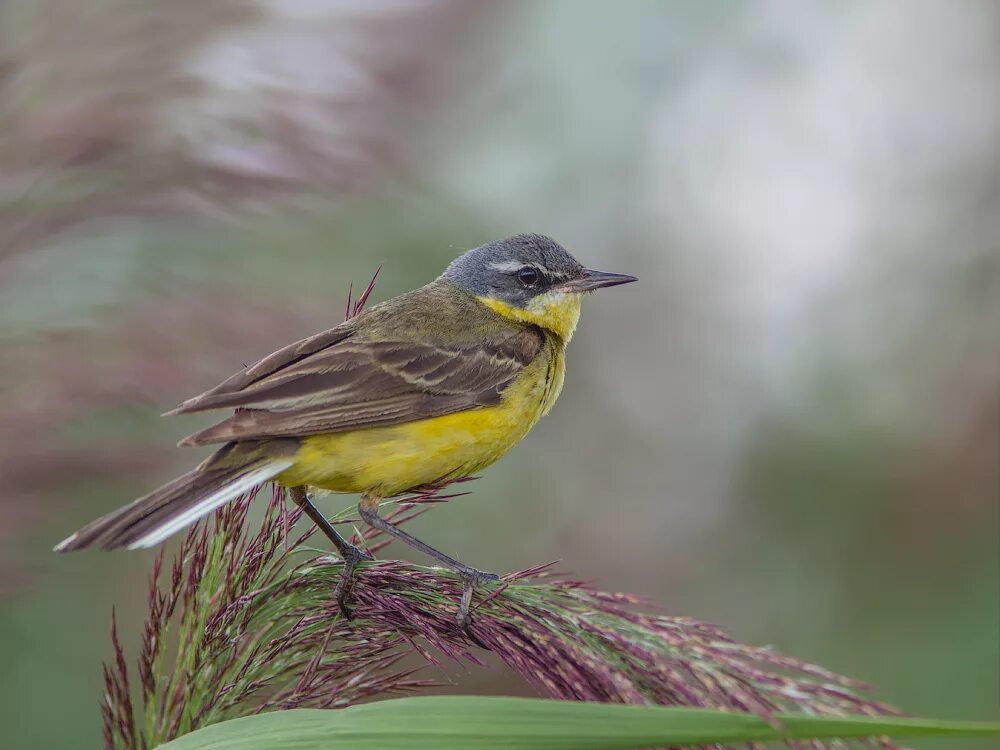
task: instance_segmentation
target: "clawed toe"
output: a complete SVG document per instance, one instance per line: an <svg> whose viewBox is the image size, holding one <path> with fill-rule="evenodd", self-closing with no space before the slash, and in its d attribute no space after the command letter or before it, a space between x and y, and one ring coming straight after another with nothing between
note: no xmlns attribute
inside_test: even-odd
<svg viewBox="0 0 1000 750"><path fill-rule="evenodd" d="M495 582L500 580L500 576L495 573L470 569L459 574L465 584L470 585L474 587L481 584Z"/></svg>
<svg viewBox="0 0 1000 750"><path fill-rule="evenodd" d="M347 599L349 598L352 588L351 583L352 577L352 573L346 565L334 590L333 596L344 618L348 620L353 620L353 613L347 605Z"/></svg>
<svg viewBox="0 0 1000 750"><path fill-rule="evenodd" d="M374 559L371 553L358 547L352 546L342 551L343 563L340 578L334 591L334 597L343 616L348 620L353 620L353 614L346 602L350 595L353 587L353 574L358 562Z"/></svg>
<svg viewBox="0 0 1000 750"><path fill-rule="evenodd" d="M499 581L501 577L499 574L488 572L479 571L475 581L478 583L490 583Z"/></svg>
<svg viewBox="0 0 1000 750"><path fill-rule="evenodd" d="M370 561L374 560L374 556L366 550L354 546L352 549L346 551L342 554L345 564L355 565L359 562L364 561Z"/></svg>
<svg viewBox="0 0 1000 750"><path fill-rule="evenodd" d="M456 623L473 642L483 648L488 648L471 630L471 624L470 609L473 592L479 584L494 582L500 580L500 576L494 573L470 569L460 573L463 583L463 589L458 612L456 616Z"/></svg>

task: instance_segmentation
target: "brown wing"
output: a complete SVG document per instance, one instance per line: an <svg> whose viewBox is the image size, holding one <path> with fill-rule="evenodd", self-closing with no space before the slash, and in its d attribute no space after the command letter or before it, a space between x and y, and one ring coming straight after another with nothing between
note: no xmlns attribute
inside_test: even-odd
<svg viewBox="0 0 1000 750"><path fill-rule="evenodd" d="M505 388L541 351L544 338L535 328L522 328L493 337L486 343L451 348L411 342L340 340L312 345L308 339L278 352L175 410L179 413L229 407L237 408L235 415L182 441L181 446L270 437L290 437L396 424L496 404Z"/></svg>
<svg viewBox="0 0 1000 750"><path fill-rule="evenodd" d="M213 388L184 402L180 406L162 415L168 416L217 408L215 400L220 395L237 393L243 389L277 371L348 338L353 331L345 325L341 325L288 345L235 374Z"/></svg>

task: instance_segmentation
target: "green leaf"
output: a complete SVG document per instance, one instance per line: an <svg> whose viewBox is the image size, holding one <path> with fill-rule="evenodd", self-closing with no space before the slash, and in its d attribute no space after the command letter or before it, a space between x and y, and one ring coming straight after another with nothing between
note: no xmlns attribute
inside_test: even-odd
<svg viewBox="0 0 1000 750"><path fill-rule="evenodd" d="M756 715L703 709L568 702L553 700L494 697L439 696L390 700L337 710L298 709L240 718L206 727L161 746L161 750L423 750L481 750L499 748L506 750L609 750L685 744L731 743L785 739L852 738L886 735L897 737L930 736L1000 736L1000 723L971 723L887 717L819 717L800 714L779 714L781 731Z"/></svg>

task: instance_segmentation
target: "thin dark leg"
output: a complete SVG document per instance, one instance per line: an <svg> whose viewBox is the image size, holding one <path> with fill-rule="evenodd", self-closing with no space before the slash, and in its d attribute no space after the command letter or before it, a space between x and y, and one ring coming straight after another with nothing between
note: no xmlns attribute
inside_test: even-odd
<svg viewBox="0 0 1000 750"><path fill-rule="evenodd" d="M367 524L392 536L438 561L448 568L458 573L463 580L464 588L457 619L459 624L474 640L478 641L469 630L469 613L472 591L478 584L500 580L497 574L481 571L471 567L432 547L392 524L377 513L380 498L364 495L359 505L359 512L361 517Z"/></svg>
<svg viewBox="0 0 1000 750"><path fill-rule="evenodd" d="M290 492L293 500L330 540L342 555L348 554L352 551L357 549L346 540L329 522L316 507L312 504L304 487L298 486L291 488Z"/></svg>
<svg viewBox="0 0 1000 750"><path fill-rule="evenodd" d="M371 560L372 556L368 552L349 543L329 522L311 502L304 487L299 486L291 488L291 495L293 500L310 518L335 546L343 559L343 565L340 578L334 592L334 596L345 618L351 619L352 615L346 604L346 600L349 594L353 577L353 572L358 562L364 559Z"/></svg>

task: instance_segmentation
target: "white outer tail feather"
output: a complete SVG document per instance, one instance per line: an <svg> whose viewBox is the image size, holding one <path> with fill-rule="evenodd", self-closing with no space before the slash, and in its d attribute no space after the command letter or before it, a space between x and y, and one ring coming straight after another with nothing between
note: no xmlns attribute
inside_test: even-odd
<svg viewBox="0 0 1000 750"><path fill-rule="evenodd" d="M58 552L62 552L66 550L78 537L78 533L75 532L57 544L53 549L53 551Z"/></svg>
<svg viewBox="0 0 1000 750"><path fill-rule="evenodd" d="M171 518L142 537L128 545L128 549L150 548L155 546L212 511L233 500L257 485L270 479L293 465L294 461L289 459L269 463L237 478L178 515ZM62 546L74 538L72 536L59 545Z"/></svg>

